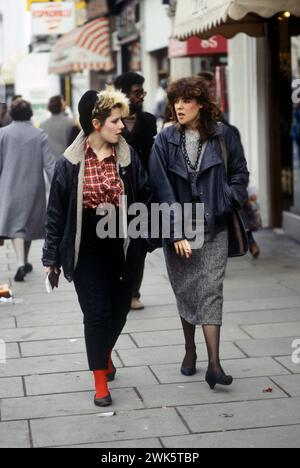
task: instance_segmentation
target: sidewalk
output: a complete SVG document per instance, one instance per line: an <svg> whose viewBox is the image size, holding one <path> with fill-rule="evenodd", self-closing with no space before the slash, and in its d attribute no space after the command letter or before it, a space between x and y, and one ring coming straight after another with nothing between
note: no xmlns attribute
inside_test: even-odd
<svg viewBox="0 0 300 468"><path fill-rule="evenodd" d="M295 339L300 340L300 246L280 235L267 230L257 236L263 252L260 260L254 261L249 257L230 261L225 288L225 307L222 350L223 368L236 378L231 388L216 387L212 392L204 380L206 368L206 350L201 329L197 332L198 373L190 379L180 374L180 367L184 354L183 336L173 294L169 285L161 251L149 255L143 290L143 300L147 307L145 311L130 313L128 324L117 346L114 361L118 368L116 380L111 386L114 407L101 410L93 405L93 380L87 366L83 337L82 317L72 285L62 280L59 291L49 295L45 292L43 268L40 263L41 242L35 243L31 255L34 271L24 284L12 284L17 305L0 305L0 339L6 342L7 364L0 364L0 447L53 447L72 446L110 448L118 447L173 448L232 447L300 447L300 366L292 363L292 344ZM16 269L14 253L11 244L7 243L0 251L0 283L13 278ZM115 417L100 417L108 411L115 411ZM267 389L272 389L272 393L263 393Z"/></svg>

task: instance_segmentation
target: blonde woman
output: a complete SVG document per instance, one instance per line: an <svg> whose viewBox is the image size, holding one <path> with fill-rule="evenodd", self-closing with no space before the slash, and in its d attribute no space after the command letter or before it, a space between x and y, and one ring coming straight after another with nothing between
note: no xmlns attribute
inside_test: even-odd
<svg viewBox="0 0 300 468"><path fill-rule="evenodd" d="M98 215L97 207L108 203L114 206L117 212L122 209L124 214L123 196L127 195L128 205L137 202L148 204L151 199L151 192L148 186L147 177L138 157L121 136L124 126L121 119L128 115L128 101L124 94L109 86L104 92L89 91L83 96L79 104L80 121L83 130L75 141L58 161L51 190L47 218L43 263L48 273L58 275L62 265L66 279L74 282L79 301L84 317L84 329L89 368L94 373L96 392L94 402L98 407L111 406L112 401L107 382L114 379L116 371L111 358L112 351L123 329L131 305L132 285L131 273L142 255L146 255L146 242L140 239L130 241L120 238L99 238L96 229L103 216Z"/></svg>

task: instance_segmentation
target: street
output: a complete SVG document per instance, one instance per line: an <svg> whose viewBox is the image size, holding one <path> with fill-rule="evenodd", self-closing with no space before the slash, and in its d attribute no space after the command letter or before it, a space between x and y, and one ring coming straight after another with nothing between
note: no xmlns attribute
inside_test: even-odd
<svg viewBox="0 0 300 468"><path fill-rule="evenodd" d="M212 392L204 380L207 362L205 342L201 330L197 330L198 355L197 374L189 378L181 375L180 367L184 354L184 340L173 294L167 277L162 251L149 255L142 292L142 299L146 306L144 311L130 313L127 325L116 347L114 362L118 369L115 382L110 385L114 405L107 409L96 408L93 403L94 394L92 376L88 369L83 336L82 315L72 286L62 279L59 290L50 295L46 293L43 268L40 261L42 242L34 242L30 260L34 266L34 272L26 277L25 283L11 283L16 305L0 304L0 339L6 343L7 362L0 365L0 396L1 400L0 447L58 447L141 448L290 447L300 446L300 364L296 364L299 353L292 345L300 337L300 247L280 232L265 230L256 235L262 251L261 259L254 261L250 256L230 261L225 284L225 308L221 355L224 370L234 376L234 385L228 388L217 387ZM0 284L12 279L15 271L15 256L10 242L0 249Z"/></svg>

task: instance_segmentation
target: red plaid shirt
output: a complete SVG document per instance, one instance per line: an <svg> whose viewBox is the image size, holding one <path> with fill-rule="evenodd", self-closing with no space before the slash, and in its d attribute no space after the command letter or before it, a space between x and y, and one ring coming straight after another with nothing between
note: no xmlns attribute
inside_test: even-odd
<svg viewBox="0 0 300 468"><path fill-rule="evenodd" d="M95 209L102 203L110 203L120 207L120 198L123 193L123 186L117 171L116 156L115 149L113 146L112 155L103 161L99 161L92 148L86 142L85 151L85 169L83 191L83 206L85 209L90 208Z"/></svg>

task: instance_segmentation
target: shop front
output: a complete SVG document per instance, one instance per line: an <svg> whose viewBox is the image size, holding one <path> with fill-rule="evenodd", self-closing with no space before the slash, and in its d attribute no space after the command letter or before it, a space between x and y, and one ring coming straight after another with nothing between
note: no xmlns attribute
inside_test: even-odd
<svg viewBox="0 0 300 468"><path fill-rule="evenodd" d="M235 80L233 95L239 96L239 88L247 84L244 110L240 105L240 121L247 120L250 110L247 106L246 94L252 95L256 100L255 107L257 112L256 123L252 121L252 128L246 128L245 140L249 141L250 148L254 133L259 135L261 125L267 125L266 142L260 141L259 149L251 165L255 168L266 167L264 177L258 173L256 177L262 191L269 196L264 199L267 224L273 227L283 227L289 235L300 240L300 208L298 196L299 192L299 160L295 146L295 115L297 115L292 99L292 38L300 35L300 4L298 0L282 1L267 0L261 1L250 1L238 0L234 1L206 0L178 0L176 13L175 36L182 41L195 35L206 39L218 34L228 38L235 38L237 34L244 33L254 38L262 38L252 40L263 53L241 57L241 67L238 71L239 79ZM260 76L264 72L265 88L259 87ZM267 103L262 115L259 111L262 99ZM255 75L251 76L251 81L247 75L250 69L255 70ZM253 133L253 125L257 127ZM235 60L229 55L229 60Z"/></svg>
<svg viewBox="0 0 300 468"><path fill-rule="evenodd" d="M227 115L228 113L228 88L227 84L228 68L228 40L219 35L215 35L208 39L202 39L196 36L192 37L185 41L180 41L174 38L171 38L169 44L169 60L175 60L181 58L185 58L189 57L192 61L191 66L193 75L197 75L201 72L210 72L214 77L214 91L215 97L223 113Z"/></svg>
<svg viewBox="0 0 300 468"><path fill-rule="evenodd" d="M142 57L141 38L139 25L140 21L140 4L139 0L129 0L126 2L121 2L120 6L121 10L117 20L117 39L120 50L119 54L120 58L119 63L121 64L117 73L123 73L131 71L136 72L141 72L142 68Z"/></svg>

